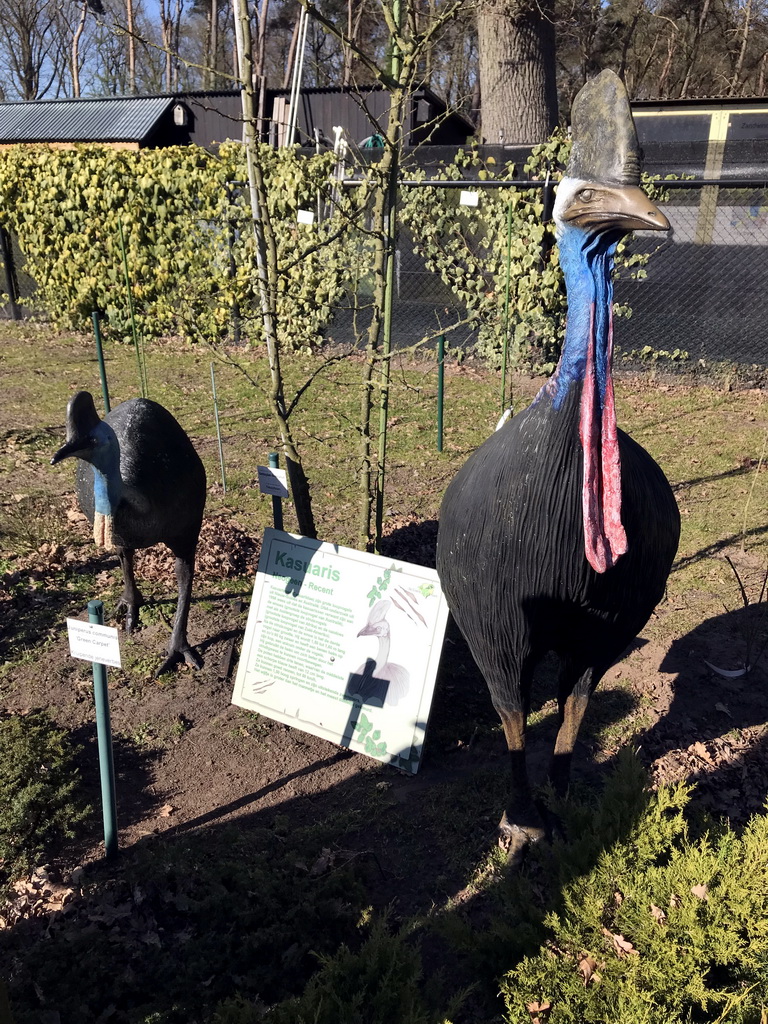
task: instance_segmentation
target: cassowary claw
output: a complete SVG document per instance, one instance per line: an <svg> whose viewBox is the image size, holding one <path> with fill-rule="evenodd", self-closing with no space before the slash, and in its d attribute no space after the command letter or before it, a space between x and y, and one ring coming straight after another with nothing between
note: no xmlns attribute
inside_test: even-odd
<svg viewBox="0 0 768 1024"><path fill-rule="evenodd" d="M163 661L155 673L154 678L158 678L173 668L183 659L186 664L192 668L198 670L202 668L204 663L199 654L191 646L187 645L178 650L169 651L167 658Z"/></svg>
<svg viewBox="0 0 768 1024"><path fill-rule="evenodd" d="M505 812L498 826L498 844L500 848L506 851L508 865L515 870L521 866L528 848L533 844L551 836L544 824L528 824L524 826L510 820Z"/></svg>
<svg viewBox="0 0 768 1024"><path fill-rule="evenodd" d="M135 604L131 603L122 596L115 607L115 613L118 617L122 612L125 612L122 625L123 630L126 634L130 635L139 623L139 615L141 602Z"/></svg>

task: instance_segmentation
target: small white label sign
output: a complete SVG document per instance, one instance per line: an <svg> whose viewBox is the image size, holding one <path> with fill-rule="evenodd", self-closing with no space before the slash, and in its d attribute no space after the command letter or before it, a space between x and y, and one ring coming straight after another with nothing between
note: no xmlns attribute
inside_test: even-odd
<svg viewBox="0 0 768 1024"><path fill-rule="evenodd" d="M299 209L297 212L297 221L301 224L311 225L314 223L315 215L312 210L307 210Z"/></svg>
<svg viewBox="0 0 768 1024"><path fill-rule="evenodd" d="M479 193L476 191L462 190L460 194L460 205L477 207L479 203Z"/></svg>
<svg viewBox="0 0 768 1024"><path fill-rule="evenodd" d="M287 475L285 470L276 468L257 466L259 490L263 493L282 498L288 498L289 494L287 487Z"/></svg>
<svg viewBox="0 0 768 1024"><path fill-rule="evenodd" d="M76 619L66 618L71 657L79 659L99 663L110 667L121 668L121 660L118 635L118 629Z"/></svg>

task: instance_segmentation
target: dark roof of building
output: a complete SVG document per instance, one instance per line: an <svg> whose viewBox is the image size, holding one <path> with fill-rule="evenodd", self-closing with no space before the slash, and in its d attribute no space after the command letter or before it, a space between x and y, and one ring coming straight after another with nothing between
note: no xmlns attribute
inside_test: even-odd
<svg viewBox="0 0 768 1024"><path fill-rule="evenodd" d="M0 143L26 142L143 142L169 108L179 102L180 97L166 95L149 97L110 97L91 99L40 100L0 104Z"/></svg>

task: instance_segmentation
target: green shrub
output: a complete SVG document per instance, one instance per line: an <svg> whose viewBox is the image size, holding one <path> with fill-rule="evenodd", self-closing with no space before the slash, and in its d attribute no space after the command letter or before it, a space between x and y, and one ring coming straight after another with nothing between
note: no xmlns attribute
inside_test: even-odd
<svg viewBox="0 0 768 1024"><path fill-rule="evenodd" d="M505 344L510 365L551 373L559 357L565 334L566 294L552 219L545 222L542 188L494 187L480 190L480 202L476 207L460 205L460 188L416 187L402 189L404 222L412 233L416 253L423 257L427 268L440 276L466 310L469 321L478 331L477 354L494 366L500 365ZM492 156L483 162L476 147L458 151L453 161L440 167L440 178L459 181L466 177L496 182L521 178L520 169L510 162L500 168ZM535 146L522 170L529 178L543 180L550 174L558 182L568 161L571 143L559 128L547 142ZM619 242L616 259L617 276L645 278L648 253L629 253L624 242ZM646 175L643 183L655 202L666 198L664 191ZM631 316L631 308L615 303L614 315ZM427 173L415 169L412 176L423 181Z"/></svg>
<svg viewBox="0 0 768 1024"><path fill-rule="evenodd" d="M74 763L77 752L66 731L55 727L45 712L37 711L22 717L14 716L0 719L0 881L6 881L16 873L26 870L38 859L47 855L62 839L72 837L89 812L79 793L79 773Z"/></svg>
<svg viewBox="0 0 768 1024"><path fill-rule="evenodd" d="M445 1017L430 1010L425 1002L420 953L403 932L392 934L385 919L379 919L372 924L368 936L359 950L353 951L343 944L332 956L320 957L320 968L310 980L301 996L267 1010L256 1004L238 998L222 1003L210 1024L352 1024L451 1024Z"/></svg>
<svg viewBox="0 0 768 1024"><path fill-rule="evenodd" d="M684 812L689 792L682 786L647 794L647 807L627 832L597 855L593 867L566 883L558 908L545 916L543 941L538 952L523 958L502 980L509 1021L531 1023L531 1006L550 1024L673 1024L698 1021L758 1024L764 1023L768 996L768 816L755 817L741 837L724 826L711 825L703 835L693 840ZM582 809L583 827L589 814Z"/></svg>
<svg viewBox="0 0 768 1024"><path fill-rule="evenodd" d="M0 153L0 199L6 226L16 234L27 261L25 269L39 286L34 301L62 329L89 330L92 310L104 313L106 334L130 341L131 329L120 238L122 227L138 331L146 337L175 333L215 342L228 330L236 305L252 342L261 340L261 318L256 312L256 262L247 191L241 183L247 178L243 146L227 142L214 154L194 145L133 152L89 144L58 151L45 146L14 146ZM298 209L312 209L328 192L333 154L303 158L293 148L276 150L264 144L259 151L265 179L279 265L279 279L270 298L277 313L278 338L287 351L315 347L358 257L353 233L346 230L355 200L339 195L331 217L311 226L297 224Z"/></svg>

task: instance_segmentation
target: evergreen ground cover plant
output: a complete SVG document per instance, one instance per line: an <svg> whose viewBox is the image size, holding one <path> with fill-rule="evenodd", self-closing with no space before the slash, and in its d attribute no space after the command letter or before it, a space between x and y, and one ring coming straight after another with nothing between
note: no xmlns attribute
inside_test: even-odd
<svg viewBox="0 0 768 1024"><path fill-rule="evenodd" d="M17 877L46 857L57 853L63 841L74 837L90 810L83 797L79 768L76 763L77 751L66 730L57 728L45 712L36 711L23 716L0 717L0 886Z"/></svg>

